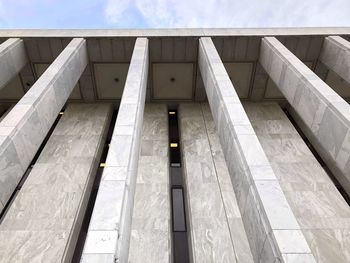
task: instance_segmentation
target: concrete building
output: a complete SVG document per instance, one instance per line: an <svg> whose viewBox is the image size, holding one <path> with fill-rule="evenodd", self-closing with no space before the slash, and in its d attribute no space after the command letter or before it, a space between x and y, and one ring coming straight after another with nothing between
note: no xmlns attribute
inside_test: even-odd
<svg viewBox="0 0 350 263"><path fill-rule="evenodd" d="M0 262L27 262L142 263L172 262L176 263L273 262L297 263L324 262L350 262L350 100L350 28L276 28L272 29L184 29L148 30L0 30Z"/></svg>

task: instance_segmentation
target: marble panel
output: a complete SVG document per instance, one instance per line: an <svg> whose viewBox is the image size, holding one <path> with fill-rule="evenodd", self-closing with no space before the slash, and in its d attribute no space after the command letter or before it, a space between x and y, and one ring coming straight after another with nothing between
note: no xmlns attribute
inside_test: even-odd
<svg viewBox="0 0 350 263"><path fill-rule="evenodd" d="M346 123L341 119L334 116L334 112L331 109L327 108L324 113L317 135L318 139L323 142L323 146L330 154L333 158L337 157L346 135L349 130Z"/></svg>
<svg viewBox="0 0 350 263"><path fill-rule="evenodd" d="M273 230L282 228L284 223L291 230L299 229L299 226L284 195L261 145L243 108L239 109L240 114L230 108L234 100L236 105L241 105L232 85L227 79L227 74L223 68L220 58L210 38L200 38L199 53L199 69L209 80L204 80L204 85L207 92L209 103L217 129L236 196L238 205L243 216L243 221L254 260L258 262L276 262L283 261L280 244L276 240ZM266 64L268 68L274 68L274 73L278 81L284 82L286 70L279 67L283 64L275 58L273 65L270 58ZM278 193L278 198L269 198L269 190L263 191L258 189L262 184L266 184L266 189L275 188ZM257 112L253 109L249 111L256 113L256 117L268 115L271 109L267 108L262 111ZM269 58L272 56L272 52L268 51L260 56ZM259 166L264 168L266 175L257 172ZM305 242L305 238L301 234L299 242ZM291 243L288 249L293 250L295 245ZM242 115L237 118L234 114Z"/></svg>
<svg viewBox="0 0 350 263"><path fill-rule="evenodd" d="M242 214L242 218L247 235L251 250L253 258L255 262L259 262L261 253L269 254L273 254L271 246L265 246L270 250L263 252L264 244L268 234L269 230L267 229L268 225L263 220L259 213L258 208L256 204L257 202L256 197L254 191L250 187L249 193L247 197L247 202L245 206L245 210Z"/></svg>
<svg viewBox="0 0 350 263"><path fill-rule="evenodd" d="M41 143L44 136L45 136L41 125L40 124L40 120L36 110L34 110L27 114L28 120L17 125L16 130L12 135L11 133L11 139L13 142L21 162L23 168L26 169L28 163L30 163L32 158L35 154Z"/></svg>
<svg viewBox="0 0 350 263"><path fill-rule="evenodd" d="M303 254L297 253L299 254L282 254L283 260L288 263L314 263L316 262L315 259L312 254L306 253L308 254Z"/></svg>
<svg viewBox="0 0 350 263"><path fill-rule="evenodd" d="M156 140L160 138L167 140L168 136L167 131L164 127L167 127L167 119L162 118L160 117L152 116L148 117L146 116L145 123L142 128L142 140Z"/></svg>
<svg viewBox="0 0 350 263"><path fill-rule="evenodd" d="M83 263L93 263L97 262L102 263L106 263L115 261L115 257L113 253L109 253L111 254L84 254L81 259L80 262Z"/></svg>
<svg viewBox="0 0 350 263"><path fill-rule="evenodd" d="M23 174L32 160L50 128L67 99L73 87L78 80L84 69L87 63L86 45L84 39L78 38L72 40L67 47L58 57L11 111L0 123L0 127L11 127L17 131L8 135L9 140L11 140L15 146L23 171L18 170L15 175L3 181L13 181L5 186L8 190L5 199L9 199L11 195ZM70 91L60 97L53 91L59 87ZM0 149L4 150L9 145L1 144ZM14 159L11 162L15 168L18 160ZM20 39L18 43L18 48L24 45ZM4 174L6 166L0 170L0 174Z"/></svg>
<svg viewBox="0 0 350 263"><path fill-rule="evenodd" d="M132 150L130 146L132 143L132 135L124 136L117 135L117 136L113 135L112 140L111 140L108 154L106 162L109 166L127 166L129 162L130 156Z"/></svg>
<svg viewBox="0 0 350 263"><path fill-rule="evenodd" d="M12 141L7 138L1 138L4 137L0 135L1 145L5 145L4 149L1 149L0 154L0 167L2 172L0 174L0 200L3 208L5 206L8 200L16 186L20 178L19 174L23 174L24 170L21 165L19 157Z"/></svg>
<svg viewBox="0 0 350 263"><path fill-rule="evenodd" d="M102 181L99 187L103 193L100 197L95 204L96 209L92 219L91 218L90 230L118 230L119 226L117 223L119 221L121 208L123 199L123 195L121 194L125 191L124 189L126 186L124 181L117 181L111 180L107 181L103 180Z"/></svg>
<svg viewBox="0 0 350 263"><path fill-rule="evenodd" d="M89 233L85 242L84 251L85 253L81 256L83 257L90 254L99 254L103 258L105 253L106 254L111 254L115 253L115 249L117 244L118 231L117 230L111 231L110 230L106 231L90 230ZM96 259L99 260L99 258Z"/></svg>
<svg viewBox="0 0 350 263"><path fill-rule="evenodd" d="M141 156L139 161L139 165L143 167L144 169L139 168L138 173L138 179L137 179L139 183L162 184L167 184L168 180L169 179L164 176L164 170L165 172L168 168L168 156L160 156L158 155L163 154L163 151L167 150L168 144L163 145L163 149L164 150L160 151L160 154L156 152L151 156Z"/></svg>
<svg viewBox="0 0 350 263"><path fill-rule="evenodd" d="M166 106L158 104L146 104L145 107L140 157L138 161L138 172L135 193L131 230L129 258L129 262L171 262L170 223L170 204L168 164L168 140L164 140L162 135L164 132L168 133L167 114ZM156 118L159 120L159 129L144 129L148 126L147 122ZM158 145L155 151L153 145Z"/></svg>
<svg viewBox="0 0 350 263"><path fill-rule="evenodd" d="M234 218L240 219L240 214L228 171L221 151L221 148L214 131L210 134L207 130L207 125L213 127L213 119L205 119L210 113L208 106L206 114L204 108L199 104L181 104L179 110L181 137L186 186L188 203L192 250L194 260L200 262L236 262L237 257L234 243L235 235L230 227L230 220ZM252 261L251 254L247 250L244 257L247 262ZM213 161L216 154L222 156L220 162ZM207 197L203 203L203 196ZM235 240L238 244L240 240ZM204 127L199 130L198 127Z"/></svg>
<svg viewBox="0 0 350 263"><path fill-rule="evenodd" d="M350 244L349 241L349 229L340 229L336 230L332 229L322 229L318 230L302 230L306 238L311 245L310 246L313 253L317 262L349 262L349 253L348 249Z"/></svg>
<svg viewBox="0 0 350 263"><path fill-rule="evenodd" d="M135 200L134 207L133 218L144 218L144 220L151 220L165 218L169 218L170 209L169 206L169 197L168 188L167 184L161 185L163 184L141 184L141 183L136 186L137 189L135 195ZM166 169L163 173L163 176L167 176L167 172Z"/></svg>
<svg viewBox="0 0 350 263"><path fill-rule="evenodd" d="M131 234L131 240L129 258L129 262L138 263L142 263L167 262L171 262L170 254L171 252L171 248L169 240L169 231L156 230L154 229L148 231L136 229L132 229Z"/></svg>
<svg viewBox="0 0 350 263"><path fill-rule="evenodd" d="M320 56L320 60L330 69L336 73L343 79L350 83L350 42L339 36L329 36L325 37Z"/></svg>
<svg viewBox="0 0 350 263"><path fill-rule="evenodd" d="M285 230L281 229L283 230L274 230L274 234L276 238L276 242L278 243L281 248L281 252L285 254L293 253L294 254L306 254L311 252L309 247L305 239L303 239L303 234L301 230ZM294 247L290 247L290 243L292 243ZM301 239L305 240L303 241L305 242L300 242Z"/></svg>
<svg viewBox="0 0 350 263"><path fill-rule="evenodd" d="M207 263L216 262L237 262L231 239L227 229L226 222L219 218L211 217L212 218L208 217L197 220L195 224L191 225L191 233L193 256L195 262L203 262Z"/></svg>
<svg viewBox="0 0 350 263"><path fill-rule="evenodd" d="M100 114L97 118L105 118L101 124L100 134L91 136L83 135L51 135L40 156L20 190L16 195L0 226L0 236L9 234L13 237L10 241L6 239L0 239L0 247L5 248L0 253L3 262L33 262L37 261L60 262L70 262L76 243L77 235L81 226L81 218L85 211L86 205L91 189L97 165L96 160L99 160L103 144L101 142L105 136L111 115L111 105L101 104L97 105L89 104ZM70 118L75 119L75 123L68 121L58 122L57 127L73 124L80 131L79 124L84 125L84 110L88 104L75 107L74 114L70 114L70 104L66 109L67 114L60 119ZM87 121L93 122L96 115L90 115Z"/></svg>
<svg viewBox="0 0 350 263"><path fill-rule="evenodd" d="M264 208L264 213L266 213L269 219L269 223L273 230L278 230L284 229L288 230L292 230L299 229L299 226L290 208L283 192L280 187L278 180L260 180L255 182L255 186L260 197L262 204Z"/></svg>
<svg viewBox="0 0 350 263"><path fill-rule="evenodd" d="M285 262L349 262L349 250L345 245L348 239L348 233L350 226L350 209L328 176L289 121L286 115L281 119L282 110L277 103L256 103L252 105L248 103L247 107L251 109L247 115L253 117L252 124L256 128L256 132L276 175L288 203L301 229L273 230ZM276 129L269 132L265 129L258 128L264 126L271 121L271 117L261 115L259 119L255 117L258 115L253 113L253 108L259 112L268 104L271 111L275 111L275 121L279 123ZM276 194L269 190L265 193L276 199ZM283 129L279 126L287 126L289 131ZM302 236L306 236L304 241L300 241ZM297 242L293 241L294 237L300 240ZM291 248L285 249L285 244ZM288 249L294 250L292 254ZM276 213L275 207L272 211Z"/></svg>
<svg viewBox="0 0 350 263"><path fill-rule="evenodd" d="M58 258L64 253L65 241L69 237L69 232L65 231L52 231L49 230L45 231L0 231L0 239L7 242L1 242L0 245L1 262L16 262L23 263L31 261L44 262L59 262ZM50 247L46 246L51 243ZM15 248L21 248L19 249L13 249Z"/></svg>
<svg viewBox="0 0 350 263"><path fill-rule="evenodd" d="M249 244L246 231L245 231L243 223L242 218L229 218L229 222L231 235L235 251L237 262L243 262L250 263L254 262L252 254L250 245Z"/></svg>
<svg viewBox="0 0 350 263"><path fill-rule="evenodd" d="M223 202L226 216L228 221L232 242L235 252L236 260L239 262L253 262L253 258L250 249L246 233L244 227L235 193L232 184L230 174L227 167L224 156L216 130L213 118L212 118L209 105L206 103L201 105L202 111L205 123L206 130L208 137L211 150L211 153Z"/></svg>
<svg viewBox="0 0 350 263"><path fill-rule="evenodd" d="M128 261L130 239L133 208L139 155L141 150L141 145L140 141L141 135L147 82L148 68L148 40L145 38L137 38L132 56L120 105L120 109L113 132L102 178L102 187L98 191L96 199L96 204L93 211L87 236L87 241L84 248L82 258L89 258L93 257L96 261L115 262L115 261L124 262ZM113 258L105 254L114 254Z"/></svg>
<svg viewBox="0 0 350 263"><path fill-rule="evenodd" d="M0 46L0 89L4 88L5 85L19 73L22 68L26 65L28 61L23 40L18 38L10 38L4 42Z"/></svg>

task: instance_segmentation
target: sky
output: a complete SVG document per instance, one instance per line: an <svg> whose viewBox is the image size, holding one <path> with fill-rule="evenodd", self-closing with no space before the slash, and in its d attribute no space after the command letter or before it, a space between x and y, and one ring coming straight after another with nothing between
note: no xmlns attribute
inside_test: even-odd
<svg viewBox="0 0 350 263"><path fill-rule="evenodd" d="M287 27L332 26L350 26L350 0L0 0L0 28L141 28L210 27Z"/></svg>

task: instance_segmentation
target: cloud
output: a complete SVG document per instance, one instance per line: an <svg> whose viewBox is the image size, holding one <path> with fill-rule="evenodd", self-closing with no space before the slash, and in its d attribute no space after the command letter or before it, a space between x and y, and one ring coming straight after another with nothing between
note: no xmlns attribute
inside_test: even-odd
<svg viewBox="0 0 350 263"><path fill-rule="evenodd" d="M300 26L350 26L350 17L348 13L350 9L350 0L251 0L247 1L243 0L73 0L0 0L0 27L13 28L100 28L113 27L117 28L136 27L152 28L169 27L243 27Z"/></svg>
<svg viewBox="0 0 350 263"><path fill-rule="evenodd" d="M237 0L131 0L127 1L123 0L107 0L105 7L105 16L107 23L117 26L123 26L125 21L131 16L140 15L139 20L143 21L142 27L244 27L299 26L350 26L350 17L347 12L350 10L350 1L346 0L335 0L331 1L327 0L264 0L251 0L247 1Z"/></svg>
<svg viewBox="0 0 350 263"><path fill-rule="evenodd" d="M121 0L117 1L113 0L108 0L106 5L105 12L105 16L107 20L108 21L112 23L118 23L123 17L127 8L128 8L130 4L129 4L128 0Z"/></svg>

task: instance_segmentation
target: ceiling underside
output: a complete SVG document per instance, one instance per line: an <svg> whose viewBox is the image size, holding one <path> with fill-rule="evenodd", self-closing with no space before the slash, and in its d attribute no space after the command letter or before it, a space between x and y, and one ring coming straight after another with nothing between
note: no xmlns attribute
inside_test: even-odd
<svg viewBox="0 0 350 263"><path fill-rule="evenodd" d="M198 37L190 36L186 37L151 37L149 44L149 69L147 99L151 101L173 102L182 101L202 101L206 99L203 85L197 63L198 53ZM76 101L100 101L119 102L122 94L135 41L135 37L112 37L98 38L89 37L87 41L89 64L74 89L69 99ZM240 98L246 100L284 100L283 96L273 82L268 77L258 62L261 40L261 36L213 36L213 41ZM12 104L18 101L69 43L71 39L67 37L57 38L32 37L24 39L25 46L30 62L21 71L19 75L12 79L0 92L0 104ZM276 37L301 60L314 71L344 98L348 99L350 95L350 89L349 84L323 66L318 60L325 36L317 35L307 36L282 36ZM263 94L258 99L255 94L255 90L264 90ZM0 38L1 43L7 38ZM348 39L348 35L342 36Z"/></svg>

